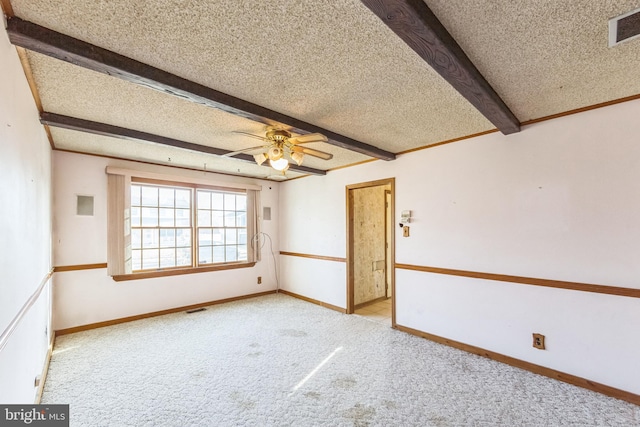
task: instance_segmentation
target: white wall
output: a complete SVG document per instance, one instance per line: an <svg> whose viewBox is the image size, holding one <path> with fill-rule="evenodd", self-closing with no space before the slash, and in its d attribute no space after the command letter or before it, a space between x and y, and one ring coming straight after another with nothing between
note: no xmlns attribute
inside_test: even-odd
<svg viewBox="0 0 640 427"><path fill-rule="evenodd" d="M222 271L118 282L113 281L107 274L105 269L73 271L56 273L54 277L54 328L57 330L194 304L272 290L276 288L274 263L268 243L262 249L262 259L255 267ZM278 254L278 203L279 183L124 161L92 156L56 151L54 155L54 265L61 266L107 263L107 225L106 218L107 176L104 171L107 165L131 169L210 179L216 182L241 182L261 185L262 206L272 207L272 220L263 222L263 231L272 237L274 253ZM94 195L94 217L75 215L76 195ZM263 276L262 285L257 284L257 276Z"/></svg>
<svg viewBox="0 0 640 427"><path fill-rule="evenodd" d="M346 264L342 262L320 260L291 256L281 256L279 263L280 269L281 287L291 292L343 308L346 308L346 287L345 283L346 273Z"/></svg>
<svg viewBox="0 0 640 427"><path fill-rule="evenodd" d="M2 236L0 248L0 332L4 331L47 275L51 267L51 171L51 150L45 134L38 120L38 113L15 49L10 45L5 32L0 30L0 131L0 236ZM0 403L34 403L36 390L34 383L35 377L41 374L49 345L50 331L49 323L51 302L48 283L40 297L27 313L0 354Z"/></svg>
<svg viewBox="0 0 640 427"><path fill-rule="evenodd" d="M640 143L640 101L637 100L528 126L519 133L507 136L497 133L403 155L393 162L378 161L329 173L326 177L312 177L282 183L280 194L281 221L288 226L281 228L281 250L344 258L346 245L345 185L391 177L396 177L396 218L402 210L412 210L411 237L404 239L396 226L396 263L400 263L636 288L640 288ZM640 370L636 369L640 346L636 333L640 325L640 299L424 273L397 269L396 274L396 311L398 324L473 345L640 394ZM287 257L282 279L283 288L344 307L345 281L344 266L317 260L327 279L341 278L330 283L315 272L313 281L302 277L304 258ZM531 348L531 333L546 334L548 350L542 351Z"/></svg>

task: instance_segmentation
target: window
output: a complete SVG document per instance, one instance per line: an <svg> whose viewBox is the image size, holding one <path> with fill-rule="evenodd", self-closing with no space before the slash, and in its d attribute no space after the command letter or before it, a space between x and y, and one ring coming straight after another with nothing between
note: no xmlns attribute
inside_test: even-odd
<svg viewBox="0 0 640 427"><path fill-rule="evenodd" d="M132 184L131 189L131 231L132 271L153 270L163 268L188 267L192 266L192 252L191 189L140 184Z"/></svg>
<svg viewBox="0 0 640 427"><path fill-rule="evenodd" d="M247 201L246 194L228 193L197 189L197 196L198 261L200 265L215 263L243 261L247 261Z"/></svg>
<svg viewBox="0 0 640 427"><path fill-rule="evenodd" d="M108 193L107 226L107 272L116 281L130 280L231 269L253 267L261 258L260 249L250 244L251 237L260 234L260 185L229 182L212 182L211 176L193 177L160 174L153 172L138 171L106 166Z"/></svg>
<svg viewBox="0 0 640 427"><path fill-rule="evenodd" d="M246 192L215 190L211 189L182 187L142 182L132 182L130 189L131 229L131 272L155 271L161 269L171 269L248 261L247 240L247 197Z"/></svg>

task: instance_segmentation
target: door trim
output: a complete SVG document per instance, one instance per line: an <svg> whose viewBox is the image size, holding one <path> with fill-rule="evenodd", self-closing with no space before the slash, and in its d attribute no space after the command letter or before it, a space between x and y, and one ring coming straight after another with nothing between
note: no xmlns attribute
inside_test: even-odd
<svg viewBox="0 0 640 427"><path fill-rule="evenodd" d="M370 187L374 187L386 185L390 185L391 201L391 225L395 225L395 178L384 179L354 184L345 186L346 208L346 228L347 232L346 245L347 262L346 267L347 282L346 297L347 302L346 313L351 314L355 312L354 301L354 254L353 199L353 190ZM396 298L395 279L395 233L392 231L390 244L391 248L391 267L392 319L392 327L396 328L396 323L395 302Z"/></svg>

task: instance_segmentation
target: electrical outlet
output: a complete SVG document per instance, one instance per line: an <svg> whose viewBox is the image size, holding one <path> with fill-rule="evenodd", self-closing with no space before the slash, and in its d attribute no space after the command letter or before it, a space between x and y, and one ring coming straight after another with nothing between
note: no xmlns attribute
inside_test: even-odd
<svg viewBox="0 0 640 427"><path fill-rule="evenodd" d="M259 276L257 278L257 284L262 284L262 278L263 277Z"/></svg>
<svg viewBox="0 0 640 427"><path fill-rule="evenodd" d="M545 350L545 336L541 334L535 333L533 333L533 347L538 349Z"/></svg>
<svg viewBox="0 0 640 427"><path fill-rule="evenodd" d="M403 237L409 237L409 226L404 226L403 229Z"/></svg>

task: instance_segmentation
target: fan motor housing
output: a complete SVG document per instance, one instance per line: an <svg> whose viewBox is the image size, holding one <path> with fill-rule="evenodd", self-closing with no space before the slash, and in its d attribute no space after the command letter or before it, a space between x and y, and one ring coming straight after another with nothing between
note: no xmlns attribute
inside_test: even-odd
<svg viewBox="0 0 640 427"><path fill-rule="evenodd" d="M291 137L291 133L285 130L273 129L266 132L266 138L267 138L274 141L283 141Z"/></svg>

